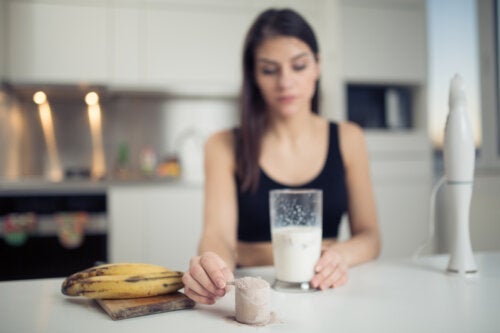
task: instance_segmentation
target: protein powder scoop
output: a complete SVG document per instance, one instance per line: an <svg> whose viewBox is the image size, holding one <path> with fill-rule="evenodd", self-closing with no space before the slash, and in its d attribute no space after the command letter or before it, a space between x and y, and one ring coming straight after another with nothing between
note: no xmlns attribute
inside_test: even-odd
<svg viewBox="0 0 500 333"><path fill-rule="evenodd" d="M244 324L255 325L265 325L269 323L271 318L271 313L269 307L270 284L266 281L259 277L244 277L235 280L234 283L235 289L235 316L237 321Z"/></svg>

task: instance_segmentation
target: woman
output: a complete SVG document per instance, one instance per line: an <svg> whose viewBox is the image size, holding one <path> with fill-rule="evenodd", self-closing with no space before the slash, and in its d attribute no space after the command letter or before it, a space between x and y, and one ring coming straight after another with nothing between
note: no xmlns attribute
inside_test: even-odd
<svg viewBox="0 0 500 333"><path fill-rule="evenodd" d="M270 238L268 195L270 188L319 188L323 190L323 247L321 256L315 267L315 274L310 283L313 288L324 289L341 286L346 283L348 267L373 259L379 254L380 240L374 200L369 172L368 156L362 132L358 126L347 122L338 124L329 122L318 115L318 98L320 67L318 48L313 31L301 16L292 10L271 10L264 11L256 20L246 36L243 58L244 75L241 102L241 128L216 133L208 139L205 149L205 224L199 247L199 256L193 258L183 279L186 295L198 303L213 304L217 297L225 296L226 282L234 278L232 272L236 266L272 265L273 259ZM352 238L344 242L335 242L341 217L344 212L348 212Z"/></svg>

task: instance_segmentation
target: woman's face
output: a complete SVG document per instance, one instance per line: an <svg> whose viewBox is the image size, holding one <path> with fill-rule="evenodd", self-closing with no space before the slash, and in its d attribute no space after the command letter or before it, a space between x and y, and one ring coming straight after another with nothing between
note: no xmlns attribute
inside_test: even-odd
<svg viewBox="0 0 500 333"><path fill-rule="evenodd" d="M281 36L267 39L257 47L255 54L255 75L257 84L269 110L275 114L284 117L295 114L299 112L311 112L311 101L315 91L315 86L319 76L319 64L309 46L300 39L293 37L285 37Z"/></svg>

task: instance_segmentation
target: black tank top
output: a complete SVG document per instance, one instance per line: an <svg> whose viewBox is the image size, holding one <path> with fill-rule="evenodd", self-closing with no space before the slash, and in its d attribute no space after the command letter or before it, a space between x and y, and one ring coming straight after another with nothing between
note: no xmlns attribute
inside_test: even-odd
<svg viewBox="0 0 500 333"><path fill-rule="evenodd" d="M296 189L308 188L323 189L323 238L336 238L338 234L338 229L342 216L347 211L347 193L345 181L345 173L344 166L339 146L338 131L338 125L335 123L330 123L329 130L329 144L327 158L322 170L314 179L304 184L297 186L289 186L276 182L271 178L260 168L259 184L256 192L248 191L243 192L241 188L241 184L236 176L238 195L238 240L243 241L250 242L271 241L270 225L269 202L269 191L273 189L291 188Z"/></svg>

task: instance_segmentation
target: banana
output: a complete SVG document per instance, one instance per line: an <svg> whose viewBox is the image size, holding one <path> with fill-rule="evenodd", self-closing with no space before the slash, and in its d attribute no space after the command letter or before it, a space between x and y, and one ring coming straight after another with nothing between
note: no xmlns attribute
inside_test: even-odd
<svg viewBox="0 0 500 333"><path fill-rule="evenodd" d="M69 296L84 296L89 298L104 299L121 299L145 297L154 296L171 293L183 288L182 278L183 272L176 272L170 271L168 272L160 272L146 273L138 275L100 275L81 278L79 279L69 278L65 280L62 286L62 293Z"/></svg>
<svg viewBox="0 0 500 333"><path fill-rule="evenodd" d="M94 276L113 275L138 275L143 274L150 273L173 272L169 269L161 266L151 264L143 263L113 263L109 264L105 264L92 267L76 273L67 278L70 280L76 280L80 279Z"/></svg>

